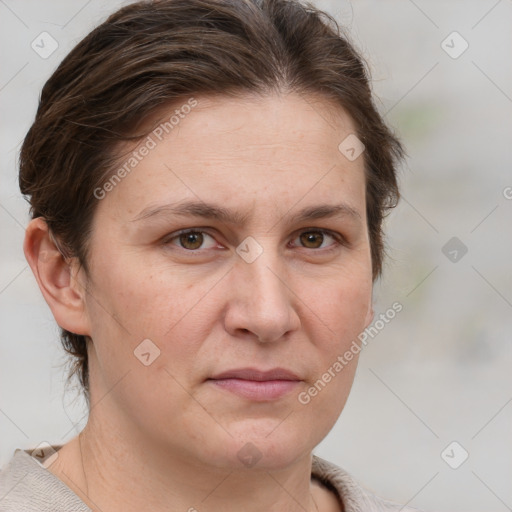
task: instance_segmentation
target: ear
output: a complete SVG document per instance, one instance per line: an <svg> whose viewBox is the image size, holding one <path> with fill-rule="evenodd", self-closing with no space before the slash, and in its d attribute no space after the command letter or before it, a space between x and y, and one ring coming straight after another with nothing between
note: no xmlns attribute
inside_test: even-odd
<svg viewBox="0 0 512 512"><path fill-rule="evenodd" d="M79 283L79 266L76 258L65 258L57 246L44 219L39 217L32 220L26 230L23 249L27 260L37 281L39 287L59 326L71 332L82 335L90 336L90 331L85 308L85 283Z"/></svg>
<svg viewBox="0 0 512 512"><path fill-rule="evenodd" d="M369 304L365 319L365 329L373 322L374 316L373 303L373 299L372 299Z"/></svg>

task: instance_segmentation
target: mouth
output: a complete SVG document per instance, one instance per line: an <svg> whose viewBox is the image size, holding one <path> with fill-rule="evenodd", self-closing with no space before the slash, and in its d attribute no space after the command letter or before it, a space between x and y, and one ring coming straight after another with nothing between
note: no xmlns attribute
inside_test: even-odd
<svg viewBox="0 0 512 512"><path fill-rule="evenodd" d="M229 370L216 375L208 379L212 384L221 389L250 400L264 402L277 400L291 392L302 382L302 379L292 372L282 368L276 368L264 371L252 368L243 368L239 369Z"/></svg>

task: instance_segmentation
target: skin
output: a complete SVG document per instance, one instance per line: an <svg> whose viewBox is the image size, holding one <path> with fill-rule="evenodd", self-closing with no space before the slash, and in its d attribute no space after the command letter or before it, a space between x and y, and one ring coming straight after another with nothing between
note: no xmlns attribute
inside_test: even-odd
<svg viewBox="0 0 512 512"><path fill-rule="evenodd" d="M34 219L27 228L24 253L59 326L89 337L91 409L83 434L65 444L49 469L70 487L92 508L107 511L154 511L183 510L264 511L343 510L333 494L311 478L311 452L333 427L344 406L354 378L357 356L306 405L300 403L297 396L314 384L372 321L372 272L366 216L363 156L351 162L338 151L338 144L356 128L347 113L325 99L291 93L278 96L232 98L197 97L198 106L98 203L91 233L88 276L74 259L65 260L56 248L42 219ZM276 400L256 401L238 396L207 380L219 372L241 367L289 369L300 377L293 390ZM214 203L247 216L243 223L230 223L208 218L163 214L136 221L143 210L188 199ZM297 221L297 212L308 206L347 204L359 214ZM161 353L149 366L143 365L133 352L144 339L150 339ZM263 252L250 264L235 251L249 235L257 241ZM260 458L252 468L244 465L236 455L247 443ZM185 227L203 230L194 244L175 235ZM340 245L330 232L341 234L347 242ZM312 240L299 235L314 231Z"/></svg>

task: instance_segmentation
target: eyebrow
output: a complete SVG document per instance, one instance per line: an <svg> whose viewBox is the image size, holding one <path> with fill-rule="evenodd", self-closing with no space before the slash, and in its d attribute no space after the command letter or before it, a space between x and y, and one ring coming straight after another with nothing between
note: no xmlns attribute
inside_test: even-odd
<svg viewBox="0 0 512 512"><path fill-rule="evenodd" d="M147 207L132 219L132 222L144 221L152 218L169 215L201 217L235 225L242 225L246 223L249 218L249 214L230 210L222 206L193 200L172 204L166 204ZM295 222L301 222L311 220L338 217L348 217L357 220L361 220L361 215L358 210L347 204L342 203L334 205L322 205L306 207L301 210L294 215L291 215Z"/></svg>

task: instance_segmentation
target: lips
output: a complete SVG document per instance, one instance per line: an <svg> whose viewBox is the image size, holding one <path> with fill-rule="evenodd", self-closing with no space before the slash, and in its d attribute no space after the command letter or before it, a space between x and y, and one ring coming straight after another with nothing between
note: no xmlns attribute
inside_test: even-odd
<svg viewBox="0 0 512 512"><path fill-rule="evenodd" d="M281 368L276 368L268 370L262 370L251 368L243 368L229 370L215 375L207 380L217 387L229 392L253 401L269 401L276 400L289 393L298 386L302 380L294 373L288 370Z"/></svg>
<svg viewBox="0 0 512 512"><path fill-rule="evenodd" d="M239 379L262 382L265 381L279 380L296 381L302 380L297 375L290 371L280 368L276 368L265 371L251 368L244 368L240 369L228 370L212 377L213 380L231 379Z"/></svg>

